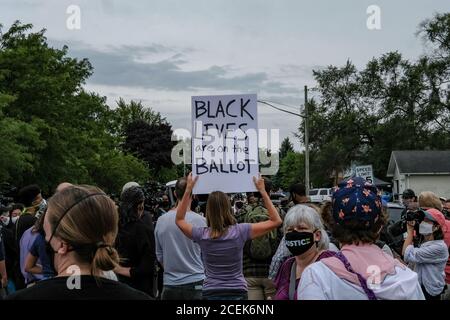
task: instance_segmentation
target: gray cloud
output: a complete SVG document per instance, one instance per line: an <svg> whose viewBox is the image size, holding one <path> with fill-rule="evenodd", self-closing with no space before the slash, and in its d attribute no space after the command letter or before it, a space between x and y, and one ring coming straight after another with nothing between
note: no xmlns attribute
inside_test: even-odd
<svg viewBox="0 0 450 320"><path fill-rule="evenodd" d="M113 86L120 86L146 88L174 91L207 89L222 90L237 90L241 92L259 91L276 93L281 94L297 92L298 90L279 81L271 81L268 74L264 72L245 73L240 75L230 75L231 67L214 65L207 68L187 71L182 68L187 62L185 53L194 49L182 49L172 48L158 44L154 44L143 46L127 46L109 47L102 51L85 45L79 42L72 42L69 48L69 55L79 58L88 58L94 67L94 75L89 79L89 83ZM153 62L140 61L136 59L161 53L169 53L169 57ZM51 43L56 47L63 44L57 41Z"/></svg>

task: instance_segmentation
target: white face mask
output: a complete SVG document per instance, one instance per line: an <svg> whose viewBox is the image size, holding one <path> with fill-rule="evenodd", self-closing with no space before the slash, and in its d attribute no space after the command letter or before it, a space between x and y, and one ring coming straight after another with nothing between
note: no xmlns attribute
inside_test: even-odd
<svg viewBox="0 0 450 320"><path fill-rule="evenodd" d="M433 224L432 224L425 222L421 222L419 226L419 233L422 235L428 235L432 234L433 230Z"/></svg>
<svg viewBox="0 0 450 320"><path fill-rule="evenodd" d="M14 225L19 217L13 217L11 220L10 217L5 217L1 219L3 220L2 221L5 226L9 224L10 223L10 219L11 221Z"/></svg>

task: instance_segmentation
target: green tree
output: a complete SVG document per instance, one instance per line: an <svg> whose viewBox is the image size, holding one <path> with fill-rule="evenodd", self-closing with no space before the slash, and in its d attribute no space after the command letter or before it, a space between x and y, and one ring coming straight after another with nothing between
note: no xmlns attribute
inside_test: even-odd
<svg viewBox="0 0 450 320"><path fill-rule="evenodd" d="M392 150L402 150L447 149L450 144L450 109L448 84L450 80L450 53L449 46L450 14L437 14L433 19L423 22L418 33L424 36L433 53L428 56L424 55L415 61L405 60L399 52L390 52L369 61L360 72L349 60L343 67L330 66L323 70L313 72L317 82L320 95L319 101L310 101L310 116L311 179L316 185L325 183L349 166L352 161L374 165L375 176L384 179ZM304 123L298 132L303 137Z"/></svg>
<svg viewBox="0 0 450 320"><path fill-rule="evenodd" d="M281 160L290 152L294 152L294 150L293 145L289 139L289 137L286 137L282 142L279 153L280 159Z"/></svg>
<svg viewBox="0 0 450 320"><path fill-rule="evenodd" d="M94 93L85 92L83 85L92 72L92 67L87 59L75 59L67 56L68 48L57 49L49 47L44 35L45 31L31 32L32 25L15 22L0 38L0 92L2 92L0 120L2 124L0 131L2 142L3 165L0 170L0 178L18 185L37 183L47 192L51 192L58 183L65 181L95 184L107 190L114 190L124 179L139 180L149 174L143 162L121 151L118 138L111 131L114 115L106 103L106 99ZM116 172L112 172L107 166L111 166ZM114 182L110 177L116 175Z"/></svg>
<svg viewBox="0 0 450 320"><path fill-rule="evenodd" d="M35 158L35 153L45 146L45 142L41 140L35 126L13 118L5 117L2 110L11 102L14 100L14 97L6 95L0 93L0 155L0 181L14 181L20 183L23 181L23 177L32 173L34 169L33 165Z"/></svg>
<svg viewBox="0 0 450 320"><path fill-rule="evenodd" d="M166 119L162 117L160 113L152 110L152 109L144 106L141 101L135 101L131 100L130 103L127 103L120 97L118 103L117 101L117 106L112 112L110 130L111 128L112 133L123 138L125 138L127 128L131 125L130 124L136 121L143 121L151 125L158 125L163 123L167 123Z"/></svg>
<svg viewBox="0 0 450 320"><path fill-rule="evenodd" d="M280 179L280 185L284 190L288 190L290 185L296 183L304 183L305 172L304 161L304 154L296 152L289 151L283 159L281 160L280 165L279 175Z"/></svg>

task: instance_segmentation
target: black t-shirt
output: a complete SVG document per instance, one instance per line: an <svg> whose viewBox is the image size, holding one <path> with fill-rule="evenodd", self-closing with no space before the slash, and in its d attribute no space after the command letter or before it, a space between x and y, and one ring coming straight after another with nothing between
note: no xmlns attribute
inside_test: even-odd
<svg viewBox="0 0 450 320"><path fill-rule="evenodd" d="M16 245L19 246L20 240L24 232L35 224L37 219L35 216L28 213L25 213L20 216L17 220L14 227L14 233Z"/></svg>
<svg viewBox="0 0 450 320"><path fill-rule="evenodd" d="M150 296L140 291L134 289L125 284L115 281L103 278L97 278L98 284L94 277L89 275L81 275L80 289L75 288L69 289L67 281L71 284L76 283L67 277L57 277L40 281L30 288L20 290L13 294L7 297L7 300L153 300Z"/></svg>
<svg viewBox="0 0 450 320"><path fill-rule="evenodd" d="M156 258L154 233L153 226L145 224L142 220L136 220L128 223L119 229L119 233L117 239L117 248L120 256L123 260L120 264L125 267L130 267L130 278L119 276L119 280L137 289L153 296L154 294L154 270Z"/></svg>

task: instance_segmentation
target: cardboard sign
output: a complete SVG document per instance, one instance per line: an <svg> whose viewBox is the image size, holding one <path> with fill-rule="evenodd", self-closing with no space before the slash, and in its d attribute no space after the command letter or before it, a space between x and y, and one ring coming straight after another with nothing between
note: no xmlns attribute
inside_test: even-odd
<svg viewBox="0 0 450 320"><path fill-rule="evenodd" d="M257 98L255 94L243 95L201 96L192 96L192 173L194 177L200 176L193 191L194 194L208 194L214 191L221 191L227 193L248 192L257 191L253 181L253 176L257 176L259 168L258 153Z"/></svg>

